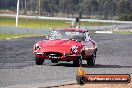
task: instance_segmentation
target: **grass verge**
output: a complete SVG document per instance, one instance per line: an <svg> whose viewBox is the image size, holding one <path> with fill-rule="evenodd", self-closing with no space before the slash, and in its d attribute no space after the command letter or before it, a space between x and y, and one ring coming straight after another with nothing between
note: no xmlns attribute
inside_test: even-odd
<svg viewBox="0 0 132 88"><path fill-rule="evenodd" d="M32 19L26 18L28 19L24 18L19 18L19 22L18 26L20 27L35 28L61 28L70 27L71 25L71 21L61 20L54 20L40 19L35 18L37 19ZM0 26L15 26L15 18L9 17L0 17ZM81 26L90 26L88 25L93 26L98 26L107 25L111 25L111 23L97 22L81 22Z"/></svg>
<svg viewBox="0 0 132 88"><path fill-rule="evenodd" d="M114 34L132 34L132 32L126 31L113 31Z"/></svg>
<svg viewBox="0 0 132 88"><path fill-rule="evenodd" d="M18 38L27 37L40 36L44 36L46 35L34 34L0 34L0 38Z"/></svg>

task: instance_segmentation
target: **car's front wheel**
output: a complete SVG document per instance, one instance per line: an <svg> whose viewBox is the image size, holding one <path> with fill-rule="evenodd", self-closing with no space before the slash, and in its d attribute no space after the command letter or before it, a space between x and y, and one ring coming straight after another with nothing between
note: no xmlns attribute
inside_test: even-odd
<svg viewBox="0 0 132 88"><path fill-rule="evenodd" d="M96 56L93 54L90 59L87 60L87 65L91 66L95 65L95 60Z"/></svg>
<svg viewBox="0 0 132 88"><path fill-rule="evenodd" d="M82 65L82 56L78 57L80 58L74 60L73 63L74 66L78 67Z"/></svg>
<svg viewBox="0 0 132 88"><path fill-rule="evenodd" d="M45 60L37 57L35 57L36 64L38 65L42 65L44 61Z"/></svg>

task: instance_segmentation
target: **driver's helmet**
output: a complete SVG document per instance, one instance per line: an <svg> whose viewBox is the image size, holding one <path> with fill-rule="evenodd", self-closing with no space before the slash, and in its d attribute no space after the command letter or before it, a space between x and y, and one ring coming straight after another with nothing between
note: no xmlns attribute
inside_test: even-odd
<svg viewBox="0 0 132 88"><path fill-rule="evenodd" d="M85 41L89 41L91 38L90 34L91 33L87 32L85 33L86 37Z"/></svg>

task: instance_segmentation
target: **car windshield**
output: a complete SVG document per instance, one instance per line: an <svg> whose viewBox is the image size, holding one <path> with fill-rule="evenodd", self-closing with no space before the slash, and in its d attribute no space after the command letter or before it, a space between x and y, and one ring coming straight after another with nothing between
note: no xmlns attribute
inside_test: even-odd
<svg viewBox="0 0 132 88"><path fill-rule="evenodd" d="M60 39L69 39L67 40L72 39L79 41L85 41L85 33L84 33L80 31L64 30L53 30L50 35L49 38L49 39L53 40Z"/></svg>

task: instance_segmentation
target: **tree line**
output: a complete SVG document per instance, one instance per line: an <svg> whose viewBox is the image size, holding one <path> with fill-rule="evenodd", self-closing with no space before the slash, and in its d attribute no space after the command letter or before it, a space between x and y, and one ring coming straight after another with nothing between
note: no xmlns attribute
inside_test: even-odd
<svg viewBox="0 0 132 88"><path fill-rule="evenodd" d="M123 17L123 20L126 16L127 20L130 20L132 17L132 4L131 2L132 0L20 0L20 10L21 14L41 15L46 16L57 16L74 17L81 16L87 18L92 18L103 19L107 20L108 19L118 19L122 20ZM16 10L16 8L17 0L0 0L0 9Z"/></svg>

